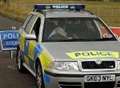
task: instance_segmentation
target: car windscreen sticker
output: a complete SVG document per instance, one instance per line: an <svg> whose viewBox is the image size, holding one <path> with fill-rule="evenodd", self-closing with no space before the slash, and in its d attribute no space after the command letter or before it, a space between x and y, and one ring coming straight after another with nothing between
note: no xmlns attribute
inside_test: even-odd
<svg viewBox="0 0 120 88"><path fill-rule="evenodd" d="M73 59L84 58L82 59L87 58L85 59L90 58L119 58L119 52L111 51L79 51L77 52L73 52L65 53L71 58Z"/></svg>

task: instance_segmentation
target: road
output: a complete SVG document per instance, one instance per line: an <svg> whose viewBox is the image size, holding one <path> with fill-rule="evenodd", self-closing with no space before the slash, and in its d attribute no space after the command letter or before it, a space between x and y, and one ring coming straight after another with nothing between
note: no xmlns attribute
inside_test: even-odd
<svg viewBox="0 0 120 88"><path fill-rule="evenodd" d="M35 85L34 78L29 73L23 74L24 73L19 73L16 68L15 59L14 57L11 61L10 57L9 52L5 51L6 52L0 52L0 88L36 88ZM14 26L18 27L22 24L13 20L11 20L8 18L7 18L0 16L0 29L3 29L1 30L9 28L13 26Z"/></svg>
<svg viewBox="0 0 120 88"><path fill-rule="evenodd" d="M16 26L17 28L22 24L18 22L17 22L14 20L12 20L8 18L1 16L0 17L0 29L11 28L12 26Z"/></svg>

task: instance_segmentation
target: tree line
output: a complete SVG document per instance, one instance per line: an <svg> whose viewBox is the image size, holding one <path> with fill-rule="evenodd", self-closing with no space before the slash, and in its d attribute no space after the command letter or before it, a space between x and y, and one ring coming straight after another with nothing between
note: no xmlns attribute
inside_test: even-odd
<svg viewBox="0 0 120 88"><path fill-rule="evenodd" d="M5 3L9 3L9 0L0 0L1 1Z"/></svg>
<svg viewBox="0 0 120 88"><path fill-rule="evenodd" d="M120 0L72 0L75 1L120 1ZM0 0L1 1L5 3L9 3L11 1L9 0ZM64 1L73 1L71 0L61 0ZM50 0L48 0L48 1L49 1Z"/></svg>

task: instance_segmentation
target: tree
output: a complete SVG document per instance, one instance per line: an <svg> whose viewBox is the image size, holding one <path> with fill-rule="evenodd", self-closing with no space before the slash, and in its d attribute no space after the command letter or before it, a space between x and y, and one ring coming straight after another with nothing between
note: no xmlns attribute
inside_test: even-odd
<svg viewBox="0 0 120 88"><path fill-rule="evenodd" d="M1 0L7 5L11 4L10 3L9 4L10 0Z"/></svg>
<svg viewBox="0 0 120 88"><path fill-rule="evenodd" d="M5 3L9 3L9 0L1 0Z"/></svg>
<svg viewBox="0 0 120 88"><path fill-rule="evenodd" d="M104 0L105 2L109 2L111 0Z"/></svg>

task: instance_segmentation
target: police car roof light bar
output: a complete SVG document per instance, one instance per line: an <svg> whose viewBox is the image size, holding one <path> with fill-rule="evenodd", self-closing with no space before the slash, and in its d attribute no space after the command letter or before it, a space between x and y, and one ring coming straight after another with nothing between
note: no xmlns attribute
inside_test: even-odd
<svg viewBox="0 0 120 88"><path fill-rule="evenodd" d="M65 9L74 10L78 11L83 10L85 9L85 5L81 4L37 4L34 6L34 10L40 11L50 9Z"/></svg>

